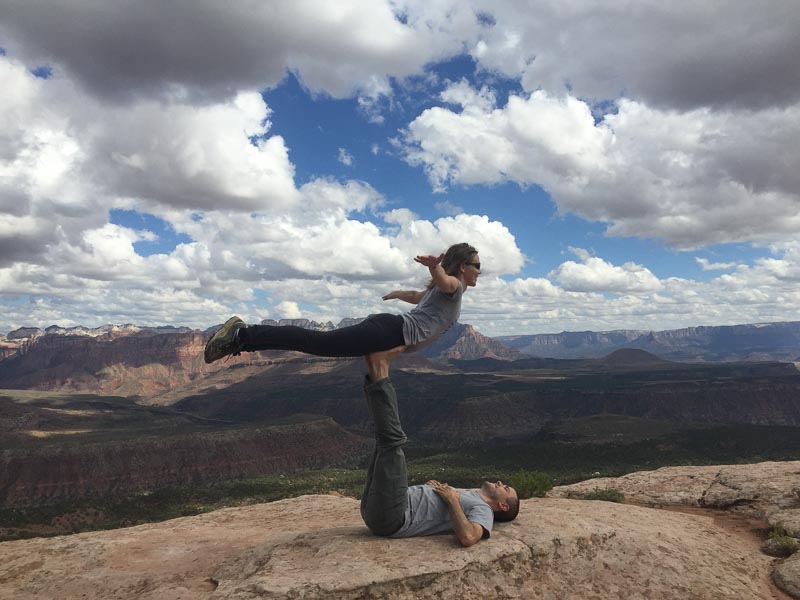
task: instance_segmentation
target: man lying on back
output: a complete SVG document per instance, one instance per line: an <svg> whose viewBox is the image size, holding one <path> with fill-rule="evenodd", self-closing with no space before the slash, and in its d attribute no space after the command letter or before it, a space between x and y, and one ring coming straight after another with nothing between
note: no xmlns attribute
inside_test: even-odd
<svg viewBox="0 0 800 600"><path fill-rule="evenodd" d="M509 521L517 517L519 502L515 489L500 482L484 482L479 489L459 490L434 480L429 481L424 485L408 486L407 467L402 447L407 441L400 422L395 391L388 376L390 362L400 354L394 351L371 354L366 357L369 372L364 385L368 405L375 427L376 444L368 469L367 480L361 503L361 514L367 526L375 535L393 537L413 537L453 531L462 545L466 547L490 536L494 521Z"/></svg>

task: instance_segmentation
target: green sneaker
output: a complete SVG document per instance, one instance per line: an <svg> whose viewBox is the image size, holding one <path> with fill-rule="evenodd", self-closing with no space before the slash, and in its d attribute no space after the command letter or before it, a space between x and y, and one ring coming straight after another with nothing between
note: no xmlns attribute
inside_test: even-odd
<svg viewBox="0 0 800 600"><path fill-rule="evenodd" d="M236 334L240 328L247 326L240 318L234 316L227 321L208 341L204 350L204 361L209 364L229 355L239 355L241 351L241 345Z"/></svg>

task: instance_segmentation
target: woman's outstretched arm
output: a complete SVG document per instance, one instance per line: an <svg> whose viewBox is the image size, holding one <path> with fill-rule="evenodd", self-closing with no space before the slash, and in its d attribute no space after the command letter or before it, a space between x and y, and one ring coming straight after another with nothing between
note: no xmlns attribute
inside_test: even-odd
<svg viewBox="0 0 800 600"><path fill-rule="evenodd" d="M418 304L424 295L424 291L406 290L397 290L388 293L381 298L385 301L387 300L398 299L413 304Z"/></svg>
<svg viewBox="0 0 800 600"><path fill-rule="evenodd" d="M452 294L458 290L459 281L456 277L447 274L440 264L445 255L443 253L437 257L432 255L424 256L418 256L414 258L415 262L423 265L429 268L430 273L434 283L441 291L447 294Z"/></svg>

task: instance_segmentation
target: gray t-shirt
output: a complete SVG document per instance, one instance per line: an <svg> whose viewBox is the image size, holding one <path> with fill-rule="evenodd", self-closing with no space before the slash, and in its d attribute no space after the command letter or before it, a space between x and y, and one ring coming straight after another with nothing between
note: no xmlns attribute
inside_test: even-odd
<svg viewBox="0 0 800 600"><path fill-rule="evenodd" d="M407 313L403 313L403 333L405 344L412 347L407 350L414 351L432 342L453 325L459 319L463 289L462 284L459 280L457 290L451 295L444 293L435 285L426 292L416 307Z"/></svg>
<svg viewBox="0 0 800 600"><path fill-rule="evenodd" d="M398 538L423 536L452 531L452 522L447 504L434 490L432 486L426 485L417 485L408 488L408 505L405 515L405 522L399 530L390 536ZM493 524L493 512L491 508L482 498L478 490L460 490L459 502L468 520L481 525L484 530L484 538L489 537Z"/></svg>

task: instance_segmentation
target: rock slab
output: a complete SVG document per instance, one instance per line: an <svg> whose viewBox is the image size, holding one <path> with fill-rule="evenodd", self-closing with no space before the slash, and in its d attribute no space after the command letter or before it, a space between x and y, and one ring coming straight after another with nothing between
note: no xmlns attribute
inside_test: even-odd
<svg viewBox="0 0 800 600"><path fill-rule="evenodd" d="M547 494L551 497L579 498L595 489L616 489L623 493L627 501L650 506L669 505L724 509L743 514L765 518L778 511L800 508L800 461L770 462L742 465L666 467L651 471L638 472L615 478L600 478L588 480L571 485L556 487Z"/></svg>
<svg viewBox="0 0 800 600"><path fill-rule="evenodd" d="M779 564L775 570L774 579L777 586L788 594L793 598L800 598L800 553L796 553L791 557Z"/></svg>
<svg viewBox="0 0 800 600"><path fill-rule="evenodd" d="M660 599L781 599L770 581L772 560L716 524L712 517L602 502L551 498L524 500L517 521L496 526L491 538L465 550L452 535L397 540L373 537L361 523L357 500L331 496L307 496L266 504L221 510L203 515L111 531L0 543L0 598L19 600L46 598L75 599L199 600L272 598L395 599L594 599L620 597Z"/></svg>
<svg viewBox="0 0 800 600"><path fill-rule="evenodd" d="M800 538L800 509L790 509L778 511L770 515L769 520L769 524L774 527L779 527L785 530L788 535L798 538Z"/></svg>

